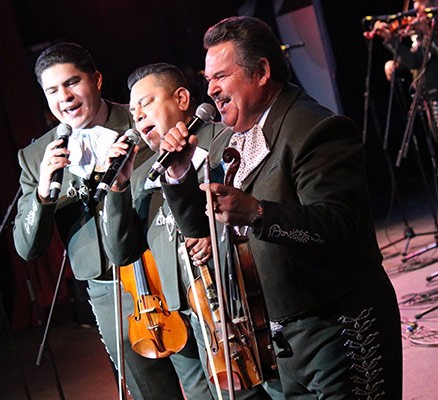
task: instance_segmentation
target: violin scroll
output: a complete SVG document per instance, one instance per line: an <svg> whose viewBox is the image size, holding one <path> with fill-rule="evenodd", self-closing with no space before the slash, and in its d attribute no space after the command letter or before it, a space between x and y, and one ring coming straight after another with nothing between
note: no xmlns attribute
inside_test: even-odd
<svg viewBox="0 0 438 400"><path fill-rule="evenodd" d="M241 162L241 156L239 152L234 148L228 147L224 149L222 158L225 163L230 164L228 167L227 172L224 179L224 185L234 187L233 181Z"/></svg>

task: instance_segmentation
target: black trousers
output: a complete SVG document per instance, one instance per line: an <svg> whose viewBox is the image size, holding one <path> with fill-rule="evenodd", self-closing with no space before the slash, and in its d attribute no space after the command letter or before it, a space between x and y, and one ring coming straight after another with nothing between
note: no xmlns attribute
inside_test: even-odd
<svg viewBox="0 0 438 400"><path fill-rule="evenodd" d="M279 332L290 345L292 352L291 357L277 359L283 392L286 399L314 400L331 399L402 400L402 353L400 315L394 290L384 271L381 278L353 293L346 298L327 307L315 314L286 324Z"/></svg>

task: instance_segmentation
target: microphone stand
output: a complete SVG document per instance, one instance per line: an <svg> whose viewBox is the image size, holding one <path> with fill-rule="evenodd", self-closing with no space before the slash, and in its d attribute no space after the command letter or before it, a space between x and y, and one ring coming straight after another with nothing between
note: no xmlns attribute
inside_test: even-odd
<svg viewBox="0 0 438 400"><path fill-rule="evenodd" d="M22 382L25 395L27 400L31 400L31 396L29 388L24 371L22 362L17 350L15 343L12 336L12 332L11 328L6 311L3 300L2 292L0 290L0 316L3 316L4 321L7 335L14 355L16 360ZM11 214L16 204L21 193L21 187L19 187L11 203L8 207L5 215L0 226L0 238L10 219Z"/></svg>
<svg viewBox="0 0 438 400"><path fill-rule="evenodd" d="M388 172L390 176L392 192L390 205L389 209L392 210L393 205L392 205L394 197L397 201L404 226L403 232L403 236L390 242L385 245L380 247L380 250L383 251L392 246L406 240L406 241L402 255L406 255L410 244L411 239L419 235L431 234L429 232L417 234L413 228L409 223L404 205L404 201L401 199L400 192L396 178L393 163L388 153L387 149L383 148L384 152L384 157L388 168ZM373 102L371 102L371 108L376 132L379 138L383 141L380 124L375 116L375 111ZM392 257L397 254L393 254L386 257Z"/></svg>
<svg viewBox="0 0 438 400"><path fill-rule="evenodd" d="M114 306L116 329L117 358L118 386L119 400L124 400L128 399L126 380L124 348L123 335L123 322L122 299L120 276L120 269L114 264L112 264L113 281L114 283L113 287L114 299Z"/></svg>
<svg viewBox="0 0 438 400"><path fill-rule="evenodd" d="M368 54L367 71L365 81L364 104L364 115L363 124L362 139L363 143L366 143L368 120L369 101L370 97L370 78L371 74L372 56L372 50L373 40L368 40L368 44L367 48L368 50Z"/></svg>
<svg viewBox="0 0 438 400"><path fill-rule="evenodd" d="M66 253L64 250L64 256L54 296L53 298L49 316L46 327L42 344L41 344L36 365L40 365L44 349L44 342L46 341L51 315L53 310L64 268L66 259ZM54 371L55 379L60 400L65 400L63 390L60 381L59 376L50 347L49 342L47 342L47 346L51 362L52 367ZM11 213L15 206L21 193L21 186L17 191L12 203L10 204L0 227L0 234L2 233L10 217ZM20 373L22 376L25 393L28 399L31 399L29 390L22 366L17 353L15 354L19 365ZM32 304L37 305L37 302L34 290L29 276L27 276L26 282ZM10 327L4 309L3 301L0 301L3 312L5 316L6 325L8 330L8 336L10 337L13 349L17 349L12 342L12 339L10 331ZM40 319L38 316L38 320L40 323Z"/></svg>
<svg viewBox="0 0 438 400"><path fill-rule="evenodd" d="M418 236L430 235L436 232L423 232L417 233L409 223L402 203L395 179L394 168L389 158L385 144L387 143L388 131L386 129L385 133L384 150L391 176L394 183L394 191L400 205L400 210L404 225L404 230L403 237L395 240L380 248L382 250L383 250L391 246L404 240L406 241L402 255L406 256L408 253L409 246L412 239ZM403 91L399 81L397 85L396 98L399 100L400 106L403 112L407 113L407 106L404 97ZM416 146L416 155L418 164L423 177L425 176L423 165L420 157L418 148ZM396 83L396 73L391 77ZM387 128L388 130L389 124L387 121ZM414 139L416 142L416 138L414 134ZM427 183L424 184L427 188Z"/></svg>
<svg viewBox="0 0 438 400"><path fill-rule="evenodd" d="M422 64L420 68L419 73L420 78L418 79L414 96L409 110L407 123L402 141L398 155L396 165L398 168L401 164L401 159L406 157L410 140L411 139L415 118L420 102L421 97L423 94L424 85L425 81L425 73L427 68L427 64L429 60L429 54L433 38L433 34L435 26L434 19L432 19L431 26L431 31L430 36L424 35L427 40L426 45L423 51L424 55Z"/></svg>
<svg viewBox="0 0 438 400"><path fill-rule="evenodd" d="M430 35L424 35L423 39L427 39L423 52L424 53L423 60L419 73L420 78L418 79L415 94L409 110L408 121L400 149L397 161L397 166L400 165L402 157L406 157L409 142L411 138L415 118L420 106L420 99L422 102L423 113L426 110L427 126L422 115L423 130L426 136L432 132L432 126L433 122L427 108L427 103L424 97L424 92L425 74L429 58L429 54L435 28L435 16L431 22L431 30ZM435 225L435 232L429 233L435 235L435 242L431 244L427 245L423 248L407 255L402 260L403 263L426 252L433 249L438 248L438 221L433 204L432 194L427 190L431 210ZM435 175L436 176L437 172L435 154L430 140L426 139L429 149L428 149L431 157ZM422 171L422 177L424 181L426 189L429 189L429 187L423 168ZM414 139L414 143L417 153L419 152L418 145L415 135L413 135ZM420 161L420 168L422 166Z"/></svg>
<svg viewBox="0 0 438 400"><path fill-rule="evenodd" d="M400 37L396 43L393 60L394 64L394 70L391 76L390 83L390 90L388 104L388 108L386 121L384 137L383 142L383 148L386 152L387 148L389 135L389 130L392 113L392 107L394 95L396 76L397 63L398 55L398 49L400 41Z"/></svg>
<svg viewBox="0 0 438 400"><path fill-rule="evenodd" d="M55 380L58 392L59 397L61 400L65 400L65 398L62 387L60 379L54 360L53 356L48 339L48 333L52 318L54 308L58 295L61 282L65 268L66 263L67 253L64 249L63 257L58 278L53 296L49 313L46 323L43 336L42 341L40 345L36 363L37 366L40 366L44 353L46 343L47 341L47 347L54 372Z"/></svg>
<svg viewBox="0 0 438 400"><path fill-rule="evenodd" d="M364 114L363 131L362 135L364 144L366 142L368 117L368 112L370 108L375 130L379 138L382 142L382 147L385 159L392 184L392 190L391 201L395 197L400 207L400 211L404 226L403 236L381 247L380 250L382 251L406 239L405 246L402 255L406 255L410 244L411 239L418 235L423 235L430 234L430 232L422 233L417 234L410 225L407 218L396 179L393 164L388 153L387 145L389 136L389 131L391 116L392 105L394 96L396 79L396 68L392 75L390 85L390 92L388 104L388 110L385 128L385 132L382 139L382 130L379 122L377 118L374 104L370 99L370 84L372 52L372 45L373 40L368 40L368 60L367 73L365 81L364 104ZM402 111L406 112L407 107L403 99L403 95L402 90L399 90L400 104ZM395 54L393 60L395 64L397 59L398 47L399 42L397 42Z"/></svg>

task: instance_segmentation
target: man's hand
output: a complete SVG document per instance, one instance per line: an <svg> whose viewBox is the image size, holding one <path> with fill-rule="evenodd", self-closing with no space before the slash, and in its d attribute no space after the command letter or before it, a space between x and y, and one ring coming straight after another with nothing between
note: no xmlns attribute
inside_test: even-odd
<svg viewBox="0 0 438 400"><path fill-rule="evenodd" d="M191 160L197 145L198 141L195 135L190 135L185 124L182 122L178 122L175 128L170 129L168 133L164 136L160 146L160 153L166 152L175 152L179 153L167 170L168 175L173 178L179 178L187 171L190 166Z"/></svg>
<svg viewBox="0 0 438 400"><path fill-rule="evenodd" d="M218 183L211 183L209 186L212 194L214 211L216 219L226 225L237 226L244 226L249 225L256 215L258 206L257 199L238 189ZM208 185L203 183L199 186L201 190L206 191Z"/></svg>
<svg viewBox="0 0 438 400"><path fill-rule="evenodd" d="M61 168L65 168L70 162L68 159L70 152L66 147L57 148L63 143L63 139L57 139L48 144L40 166L40 170L38 190L38 195L42 203L46 204L50 203L49 197L50 193L50 185L52 176L55 171Z"/></svg>
<svg viewBox="0 0 438 400"><path fill-rule="evenodd" d="M373 29L376 33L377 35L381 36L383 40L387 40L391 38L393 34L392 33L388 24L388 23L380 21L376 21L373 27Z"/></svg>
<svg viewBox="0 0 438 400"><path fill-rule="evenodd" d="M211 240L210 236L205 238L185 238L185 243L190 256L192 260L194 265L198 266L199 265L204 265L212 256Z"/></svg>
<svg viewBox="0 0 438 400"><path fill-rule="evenodd" d="M133 171L134 161L136 155L139 149L139 145L136 145L131 153L129 158L125 163L122 169L118 174L111 188L112 191L119 192L125 190ZM130 145L126 143L127 135L122 135L110 148L108 152L108 156L106 162L106 167L108 167L113 159L118 157L122 155L126 155Z"/></svg>

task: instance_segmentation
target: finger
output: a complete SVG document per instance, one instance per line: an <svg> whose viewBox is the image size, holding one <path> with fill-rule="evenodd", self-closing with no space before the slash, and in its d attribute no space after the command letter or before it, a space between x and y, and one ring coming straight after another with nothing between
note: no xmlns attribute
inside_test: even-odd
<svg viewBox="0 0 438 400"><path fill-rule="evenodd" d="M204 183L201 183L199 187L200 187L201 190L205 191L210 190L213 194L221 196L225 196L230 194L233 189L233 188L230 187L219 183L212 183L208 184Z"/></svg>
<svg viewBox="0 0 438 400"><path fill-rule="evenodd" d="M210 188L211 192L217 196L226 196L231 194L235 189L232 187L228 186L218 183L212 183L211 185L210 183Z"/></svg>
<svg viewBox="0 0 438 400"><path fill-rule="evenodd" d="M187 249L192 249L197 243L199 239L195 238L185 238L185 244Z"/></svg>
<svg viewBox="0 0 438 400"><path fill-rule="evenodd" d="M182 150L184 145L185 145L185 139L180 137L177 137L170 132L164 137L164 139L161 144L160 148L169 152L181 151Z"/></svg>
<svg viewBox="0 0 438 400"><path fill-rule="evenodd" d="M193 256L192 258L193 264L197 266L198 266L202 265L206 263L210 257L210 254L204 253L205 252L200 252Z"/></svg>
<svg viewBox="0 0 438 400"><path fill-rule="evenodd" d="M58 139L56 140L55 140L49 144L47 148L50 150L54 150L55 149L59 146L63 144L64 140L62 139Z"/></svg>
<svg viewBox="0 0 438 400"><path fill-rule="evenodd" d="M122 155L127 154L125 153L127 152L122 149L114 147L112 147L108 152L108 153L107 157L109 161L110 160L119 156Z"/></svg>
<svg viewBox="0 0 438 400"><path fill-rule="evenodd" d="M189 135L188 142L190 146L197 146L199 142L199 141L196 135L191 135L190 137Z"/></svg>
<svg viewBox="0 0 438 400"><path fill-rule="evenodd" d="M206 258L206 254L202 251L198 251L200 252L197 252L192 255L192 259L196 260L200 260L204 258L205 256Z"/></svg>
<svg viewBox="0 0 438 400"><path fill-rule="evenodd" d="M117 140L116 143L124 143L128 137L126 134L121 135Z"/></svg>
<svg viewBox="0 0 438 400"><path fill-rule="evenodd" d="M55 148L49 152L49 157L63 157L65 158L69 156L70 155L70 151L66 148L63 147L59 148Z"/></svg>
<svg viewBox="0 0 438 400"><path fill-rule="evenodd" d="M176 130L177 128L182 136L182 137L186 138L190 136L190 132L189 134L186 124L180 121L176 125Z"/></svg>
<svg viewBox="0 0 438 400"><path fill-rule="evenodd" d="M46 163L43 163L43 166L47 167L47 170L51 173L58 169L63 168L65 168L70 162L67 158L63 157L52 157L48 159Z"/></svg>

